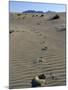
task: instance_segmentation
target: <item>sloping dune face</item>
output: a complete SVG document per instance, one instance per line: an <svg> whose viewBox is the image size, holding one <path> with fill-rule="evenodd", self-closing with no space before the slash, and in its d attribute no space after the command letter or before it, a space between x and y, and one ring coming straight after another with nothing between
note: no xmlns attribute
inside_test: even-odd
<svg viewBox="0 0 68 90"><path fill-rule="evenodd" d="M49 19L55 16L56 14L56 13L51 13L40 15L42 14L24 14L10 13L9 24L10 25L9 32L9 46L10 50L9 62L9 88L28 88L32 87L32 86L31 82L34 77L38 75L43 74L46 76L46 83L44 85L40 85L45 87L50 86L61 86L66 84L66 69L65 52L65 41L66 43L65 36L66 31L65 20L65 13L58 13L57 14L60 17L56 19Z"/></svg>

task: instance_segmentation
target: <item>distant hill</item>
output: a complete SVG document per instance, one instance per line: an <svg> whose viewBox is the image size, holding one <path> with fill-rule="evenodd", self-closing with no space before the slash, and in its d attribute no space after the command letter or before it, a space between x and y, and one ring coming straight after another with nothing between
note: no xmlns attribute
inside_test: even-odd
<svg viewBox="0 0 68 90"><path fill-rule="evenodd" d="M23 12L24 13L45 13L42 11L38 11L32 10L28 10Z"/></svg>
<svg viewBox="0 0 68 90"><path fill-rule="evenodd" d="M31 10L27 10L22 12L23 13L56 13L52 11L45 11L47 12L39 11Z"/></svg>

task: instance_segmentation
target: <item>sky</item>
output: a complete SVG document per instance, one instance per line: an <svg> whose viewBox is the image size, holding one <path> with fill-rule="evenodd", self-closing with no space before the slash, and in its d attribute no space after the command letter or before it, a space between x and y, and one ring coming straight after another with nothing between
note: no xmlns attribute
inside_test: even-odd
<svg viewBox="0 0 68 90"><path fill-rule="evenodd" d="M42 11L46 12L47 11L52 11L61 12L65 12L65 5L61 4L52 4L44 3L30 2L16 1L10 1L9 4L9 11L12 12L22 12L27 10L31 10Z"/></svg>

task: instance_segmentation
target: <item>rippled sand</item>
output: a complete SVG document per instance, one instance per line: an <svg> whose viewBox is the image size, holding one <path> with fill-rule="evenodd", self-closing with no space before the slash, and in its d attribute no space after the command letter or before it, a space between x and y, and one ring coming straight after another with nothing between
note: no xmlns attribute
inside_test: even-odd
<svg viewBox="0 0 68 90"><path fill-rule="evenodd" d="M44 85L45 87L50 86L61 86L66 84L66 68L65 51L65 35L66 31L58 31L64 27L61 25L65 25L65 13L59 13L57 14L61 17L59 19L53 20L48 20L49 17L53 15L52 13L46 14L42 17L41 18L39 13L38 16L36 16L32 17L33 14L21 14L19 17L18 15L14 13L10 13L10 20L9 22L10 26L9 31L12 31L10 32L9 43L10 52L9 57L9 87L12 88L28 88L32 87L31 82L33 78L37 75L42 74L42 73L46 75L46 82L48 82ZM53 80L50 74L51 73L57 78ZM40 57L42 57L41 61L40 62ZM46 46L46 50L45 48Z"/></svg>

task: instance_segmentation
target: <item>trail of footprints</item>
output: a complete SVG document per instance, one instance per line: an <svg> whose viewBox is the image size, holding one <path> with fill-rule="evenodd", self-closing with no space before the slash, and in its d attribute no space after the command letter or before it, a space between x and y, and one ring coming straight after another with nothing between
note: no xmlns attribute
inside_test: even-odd
<svg viewBox="0 0 68 90"><path fill-rule="evenodd" d="M46 75L46 72L48 72L50 76L49 76L49 78L47 79L47 84L48 86L61 85L61 83L65 81L65 68L67 68L65 67L65 62L61 60L64 60L65 58L61 56L51 55L50 59L49 56L48 56L45 58L42 56L37 58L37 62L36 63L41 63L41 64L45 63L45 67L43 68L42 65L39 68L42 69L42 73L44 73L45 72ZM44 51L47 52L48 48L46 45L45 47L42 47L41 52L43 52L43 49ZM38 36L44 36L39 31L34 31L35 33L38 34ZM39 43L42 44L42 45L45 44L45 40ZM56 75L58 73L58 76ZM52 79L50 80L50 78ZM63 77L64 74L64 77ZM62 66L60 67L60 66ZM46 69L46 68L48 68ZM50 70L48 71L48 70ZM58 72L56 73L56 72ZM60 75L60 74L62 74ZM53 62L52 61L53 61ZM44 65L43 65L44 66ZM41 68L40 68L41 67ZM39 70L40 71L40 70ZM62 77L62 78L61 77ZM48 80L49 79L49 80ZM64 83L63 84L64 84Z"/></svg>
<svg viewBox="0 0 68 90"><path fill-rule="evenodd" d="M45 45L45 39L43 39L44 37L44 35L38 31L36 30L30 30L37 35L37 36L42 37L42 41L39 43L42 44L42 48L40 49L42 53L44 50L45 55L46 56L42 56L42 55L38 57L37 57L35 61L32 62L34 63L30 62L29 62L31 66L28 67L29 70L27 70L27 67L23 68L23 72L25 72L22 74L24 75L20 77L15 79L16 80L12 81L12 86L10 87L14 86L12 87L20 87L18 86L23 87L24 85L24 87L28 86L26 87L31 87L31 83L28 82L31 82L31 78L32 79L34 75L38 74L43 73L46 75L46 79L47 83L45 86L49 86L60 85L64 84L63 85L65 84L64 80L65 82L65 67L66 69L64 60L65 58L61 56L63 55L59 56L55 55L51 55L51 53L45 53L46 52L48 51L48 47L46 46ZM21 71L22 71L20 67L20 66L17 65L16 67L17 62L18 63L21 63L22 62L23 64L24 66L26 62L24 61L26 60L24 60L20 62L19 60L19 62L15 61L15 58L13 61L15 64L15 68L17 68L15 72L16 74L17 72L17 75L22 73ZM22 84L22 78L24 82ZM26 31L21 31L24 32ZM29 74L32 73L31 75ZM17 30L16 32L18 32ZM46 47L43 47L44 46ZM33 67L35 68L32 68Z"/></svg>

